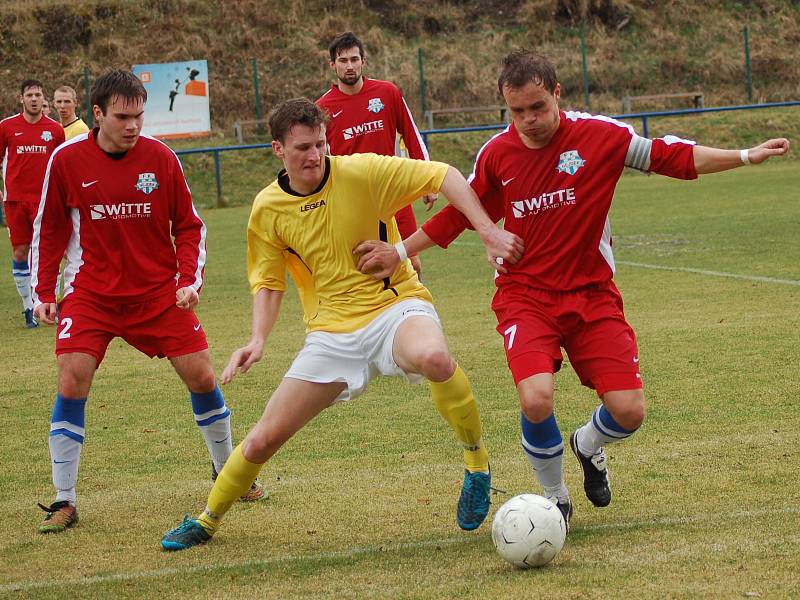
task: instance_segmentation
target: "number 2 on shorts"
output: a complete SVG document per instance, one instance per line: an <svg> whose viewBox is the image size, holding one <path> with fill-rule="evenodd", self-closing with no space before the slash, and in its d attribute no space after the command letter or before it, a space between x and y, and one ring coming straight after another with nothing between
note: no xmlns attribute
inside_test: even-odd
<svg viewBox="0 0 800 600"><path fill-rule="evenodd" d="M517 324L514 324L504 331L504 334L507 338L507 350L511 350L513 346L516 333L517 329Z"/></svg>
<svg viewBox="0 0 800 600"><path fill-rule="evenodd" d="M71 333L69 331L73 323L72 319L69 317L65 317L60 320L60 325L63 325L63 327L59 333L58 336L59 339L67 339L71 337Z"/></svg>

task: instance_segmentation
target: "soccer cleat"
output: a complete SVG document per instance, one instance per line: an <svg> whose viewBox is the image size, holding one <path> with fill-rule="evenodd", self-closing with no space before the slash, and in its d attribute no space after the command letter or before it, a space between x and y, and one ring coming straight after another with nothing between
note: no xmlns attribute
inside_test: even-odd
<svg viewBox="0 0 800 600"><path fill-rule="evenodd" d="M611 491L608 474L606 454L602 448L590 458L585 456L578 450L576 435L578 431L571 433L570 440L570 445L573 452L580 462L584 476L584 490L587 497L596 507L604 507L610 504L611 498Z"/></svg>
<svg viewBox="0 0 800 600"><path fill-rule="evenodd" d="M239 499L240 502L255 502L260 500L269 498L269 493L265 486L256 479L248 490ZM212 461L212 473L211 475L212 481L216 481L218 474Z"/></svg>
<svg viewBox="0 0 800 600"><path fill-rule="evenodd" d="M26 328L34 328L38 327L38 322L34 317L32 309L25 309L23 314L24 314Z"/></svg>
<svg viewBox="0 0 800 600"><path fill-rule="evenodd" d="M556 497L551 497L547 499L554 503L561 513L565 524L566 533L569 534L570 528L570 520L573 513L573 506L571 501L568 497L565 501L561 501Z"/></svg>
<svg viewBox="0 0 800 600"><path fill-rule="evenodd" d="M161 541L162 549L169 551L177 551L187 549L200 544L208 542L212 537L200 523L197 519L190 519L187 513L179 525L165 534Z"/></svg>
<svg viewBox="0 0 800 600"><path fill-rule="evenodd" d="M38 527L38 533L57 533L62 532L78 522L78 514L75 506L66 501L53 502L49 507L39 503L38 506L48 514L44 520Z"/></svg>
<svg viewBox="0 0 800 600"><path fill-rule="evenodd" d="M491 473L477 472L472 472L465 470L464 480L457 508L456 516L459 527L464 530L475 530L484 521L489 511L490 503L489 493L490 495Z"/></svg>

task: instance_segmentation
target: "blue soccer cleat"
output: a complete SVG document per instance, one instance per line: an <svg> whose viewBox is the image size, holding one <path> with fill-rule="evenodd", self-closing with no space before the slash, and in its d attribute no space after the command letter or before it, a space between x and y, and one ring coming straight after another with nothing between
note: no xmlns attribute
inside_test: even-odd
<svg viewBox="0 0 800 600"><path fill-rule="evenodd" d="M457 523L462 530L475 530L484 521L489 511L490 503L489 497L491 480L491 473L473 472L465 470L464 480L460 497L457 508Z"/></svg>
<svg viewBox="0 0 800 600"><path fill-rule="evenodd" d="M37 328L39 325L33 314L33 309L24 309L24 315L26 328Z"/></svg>
<svg viewBox="0 0 800 600"><path fill-rule="evenodd" d="M200 523L197 519L192 519L185 515L182 522L175 528L167 532L163 537L161 543L163 549L169 551L175 551L187 549L200 544L208 542L212 537Z"/></svg>

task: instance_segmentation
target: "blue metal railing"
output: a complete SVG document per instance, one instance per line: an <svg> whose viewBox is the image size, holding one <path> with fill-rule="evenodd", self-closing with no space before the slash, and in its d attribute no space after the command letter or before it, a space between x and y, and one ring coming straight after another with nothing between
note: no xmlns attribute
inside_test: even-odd
<svg viewBox="0 0 800 600"><path fill-rule="evenodd" d="M642 137L649 137L648 119L657 117L680 116L695 114L744 110L800 106L800 101L781 102L691 109L651 112L629 113L612 116L616 119L642 119ZM206 153L212 153L214 161L217 197L217 206L223 205L220 157L221 152L255 149L272 148L270 143L244 145L213 147L177 150L175 154L184 155ZM427 147L428 137L432 135L501 130L506 128L508 124L500 124L442 129L431 129L420 132Z"/></svg>

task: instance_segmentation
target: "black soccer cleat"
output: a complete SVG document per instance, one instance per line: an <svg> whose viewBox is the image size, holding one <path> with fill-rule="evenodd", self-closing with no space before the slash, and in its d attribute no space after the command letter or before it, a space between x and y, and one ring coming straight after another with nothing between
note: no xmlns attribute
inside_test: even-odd
<svg viewBox="0 0 800 600"><path fill-rule="evenodd" d="M562 515L565 525L566 534L569 534L570 528L570 522L573 512L573 507L570 497L563 501L559 501L557 497L550 497L549 499L558 508Z"/></svg>
<svg viewBox="0 0 800 600"><path fill-rule="evenodd" d="M611 491L608 474L606 455L602 447L597 453L590 457L584 456L577 447L576 432L571 433L570 440L570 446L573 452L580 462L584 476L584 490L587 497L594 506L599 507L604 507L609 505L611 501Z"/></svg>

